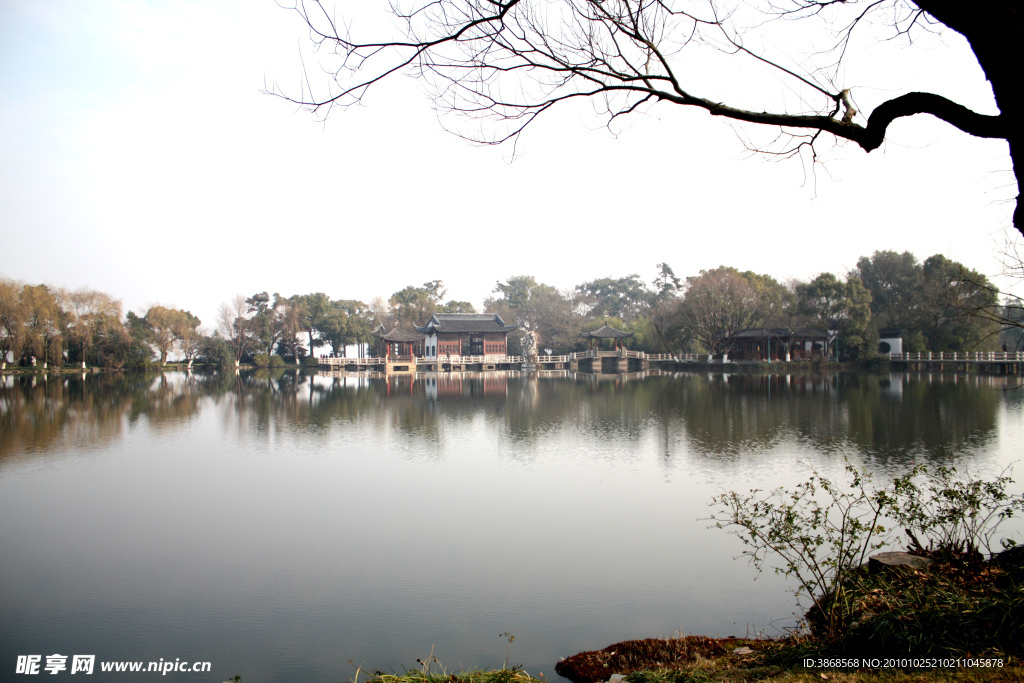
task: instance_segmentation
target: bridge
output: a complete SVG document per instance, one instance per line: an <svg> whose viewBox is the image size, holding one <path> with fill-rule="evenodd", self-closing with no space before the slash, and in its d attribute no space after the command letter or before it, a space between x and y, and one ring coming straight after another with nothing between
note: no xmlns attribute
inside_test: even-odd
<svg viewBox="0 0 1024 683"><path fill-rule="evenodd" d="M525 356L505 355L444 355L436 357L393 356L383 357L348 358L327 356L318 358L318 368L328 371L381 371L391 373L425 371L497 370L519 370L529 361ZM535 363L538 370L588 370L592 372L625 372L631 369L648 369L652 363L659 365L663 363L692 362L707 358L691 354L652 354L624 349L616 351L591 350L563 355L539 355Z"/></svg>
<svg viewBox="0 0 1024 683"><path fill-rule="evenodd" d="M948 368L965 371L972 366L978 371L999 374L1020 374L1024 364L1024 351L996 351L994 352L936 352L892 353L888 354L890 362L897 366L915 370L928 369L944 370Z"/></svg>
<svg viewBox="0 0 1024 683"><path fill-rule="evenodd" d="M426 371L455 371L520 370L529 362L525 356L505 355L447 355L430 358L394 355L386 357L349 358L341 357L318 357L319 368L328 371L377 371L391 373ZM535 364L537 370L561 370L620 373L662 367L666 364L695 363L709 363L707 354L652 354L625 349L611 351L591 349L587 351L562 355L539 355ZM913 370L936 369L941 371L946 369L966 371L970 369L995 374L1021 374L1024 369L1024 351L998 352L944 352L890 353L887 358L895 366Z"/></svg>

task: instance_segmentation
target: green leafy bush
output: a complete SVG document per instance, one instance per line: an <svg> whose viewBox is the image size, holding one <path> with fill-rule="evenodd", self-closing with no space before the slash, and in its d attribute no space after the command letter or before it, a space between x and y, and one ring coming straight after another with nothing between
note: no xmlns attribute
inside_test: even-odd
<svg viewBox="0 0 1024 683"><path fill-rule="evenodd" d="M998 530L1002 522L1024 512L1024 496L1009 494L1006 489L1014 482L1005 471L992 481L977 479L968 473L960 474L955 468L939 467L930 472L924 465L919 465L908 474L894 480L892 517L908 531L915 549L958 555L984 552L992 556ZM1004 548L1012 547L1016 541L1002 537L999 544ZM922 545L921 539L926 539L928 546Z"/></svg>
<svg viewBox="0 0 1024 683"><path fill-rule="evenodd" d="M729 528L748 546L744 552L760 572L771 557L783 561L774 571L795 579L797 600L809 598L818 623L823 624L826 636L839 634L848 616L847 594L854 577L853 571L865 562L870 553L887 545L884 513L891 497L884 491L871 491L866 487L871 478L848 463L845 469L852 479L847 490L816 473L791 490L780 488L767 492L755 489L744 495L734 492L722 494L712 501L720 510L710 518L718 528Z"/></svg>
<svg viewBox="0 0 1024 683"><path fill-rule="evenodd" d="M870 554L895 541L894 528L904 527L911 540L911 551L943 557L977 556L979 549L990 550L1002 521L1024 512L1024 496L1006 492L1013 481L1005 472L990 482L948 468L929 469L922 465L880 489L870 487L871 476L847 462L846 471L851 479L844 487L816 473L792 489L780 488L766 492L751 490L746 496L735 492L724 493L711 501L719 510L710 517L716 527L730 529L747 547L744 552L760 572L766 564L773 563L775 571L795 579L798 602L809 599L808 618L816 635L835 639L847 630L861 609L857 599L864 594L868 573L860 568ZM1012 540L1003 539L1004 548L1015 544Z"/></svg>

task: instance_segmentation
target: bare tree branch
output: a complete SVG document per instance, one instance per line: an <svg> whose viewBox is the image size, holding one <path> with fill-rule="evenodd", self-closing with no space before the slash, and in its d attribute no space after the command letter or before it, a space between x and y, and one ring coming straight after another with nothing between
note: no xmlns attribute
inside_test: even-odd
<svg viewBox="0 0 1024 683"><path fill-rule="evenodd" d="M332 89L320 96L312 91L308 77L300 95L287 94L275 86L269 92L326 116L333 107L359 104L371 87L400 73L412 74L430 86L437 109L491 125L455 133L480 143L497 144L517 138L538 117L556 105L581 98L593 101L608 123L661 102L702 109L714 116L781 129L789 143L766 151L787 156L818 145L822 133L854 142L867 152L879 148L894 120L927 113L975 137L1007 139L1013 153L1024 148L1017 111L1024 111L1024 96L1020 95L1018 59L1005 66L985 39L990 36L1017 45L1024 36L1024 25L1010 0L994 0L984 11L947 0L772 0L763 5L739 0L727 8L722 0L557 0L394 0L390 13L403 24L398 35L362 42L349 36L350 26L336 21L321 0L299 0L293 7L307 28L313 45L324 51ZM1001 114L981 114L936 93L910 92L896 96L862 115L854 104L850 89L834 85L856 30L881 20L891 28L890 36L907 38L944 24L968 38L993 86ZM751 69L770 74L798 95L802 110L760 111L694 92L702 57L710 52L749 62ZM788 57L769 47L748 48L747 33L777 21L811 21L838 28L830 47L798 64L783 63ZM822 57L833 61L825 67L813 63Z"/></svg>

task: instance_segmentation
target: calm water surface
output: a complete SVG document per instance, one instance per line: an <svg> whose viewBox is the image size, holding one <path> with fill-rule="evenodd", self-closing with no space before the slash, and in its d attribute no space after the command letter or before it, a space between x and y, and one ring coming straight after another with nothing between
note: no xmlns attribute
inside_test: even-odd
<svg viewBox="0 0 1024 683"><path fill-rule="evenodd" d="M356 668L400 669L433 652L447 669L501 666L510 644L498 634L513 633L509 661L550 677L559 658L629 638L692 633L723 636L778 632L794 623L794 600L779 576L756 573L740 555L740 541L707 525L708 500L718 492L798 483L814 468L837 475L845 457L884 476L919 462L950 464L991 475L1020 457L1024 423L1024 392L998 378L943 375L718 376L698 375L533 377L495 373L383 379L289 374L0 377L0 680L13 679L18 654L95 654L98 660L210 660L211 674L168 675L162 680L219 681L239 673L246 682L350 680Z"/></svg>

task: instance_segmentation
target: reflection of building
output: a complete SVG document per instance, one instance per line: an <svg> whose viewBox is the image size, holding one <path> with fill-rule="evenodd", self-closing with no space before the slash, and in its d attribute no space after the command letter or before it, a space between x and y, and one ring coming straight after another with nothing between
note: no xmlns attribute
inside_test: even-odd
<svg viewBox="0 0 1024 683"><path fill-rule="evenodd" d="M508 393L508 376L505 372L495 373L459 373L430 374L422 378L427 398L434 400L440 399L481 398L506 398Z"/></svg>
<svg viewBox="0 0 1024 683"><path fill-rule="evenodd" d="M505 356L507 352L507 334L516 329L517 325L507 325L497 314L437 314L433 315L424 327L415 327L423 340L421 357L432 358L449 355L488 356Z"/></svg>
<svg viewBox="0 0 1024 683"><path fill-rule="evenodd" d="M827 339L831 345L837 335L834 331L829 332L827 337L824 331L808 328L797 330L786 328L758 328L744 330L734 335L730 358L739 361L745 360L758 361L795 360L822 357Z"/></svg>
<svg viewBox="0 0 1024 683"><path fill-rule="evenodd" d="M385 332L382 324L375 334L385 346L385 371L389 373L396 372L415 372L415 354L417 347L422 347L423 335L396 328Z"/></svg>

